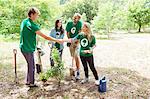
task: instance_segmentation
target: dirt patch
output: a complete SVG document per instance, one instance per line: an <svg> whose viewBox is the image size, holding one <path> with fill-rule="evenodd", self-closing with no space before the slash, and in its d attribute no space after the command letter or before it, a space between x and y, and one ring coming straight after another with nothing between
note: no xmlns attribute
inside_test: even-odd
<svg viewBox="0 0 150 99"><path fill-rule="evenodd" d="M95 85L94 82L93 76L90 72L90 80L88 83L82 84L79 82L82 80L77 81L68 79L70 77L66 76L65 79L61 82L61 86L59 87L57 86L57 82L54 80L49 79L46 83L41 83L43 82L39 81L37 83L39 87L35 88L30 88L26 86L22 83L23 84L16 85L12 82L7 83L1 82L0 85L1 89L0 87L1 96L8 98L8 97L21 98L29 98L33 99L42 98L47 98L58 99L56 98L63 99L88 99L95 99L100 98L98 99L113 98L123 98L123 99L127 97L130 98L137 98L142 99L149 98L150 96L150 79L144 78L140 76L139 76L137 72L125 69L119 68L98 68L99 73L101 70L102 72L101 73L107 75L105 75L107 79L107 92L104 93L100 93L98 90L98 86Z"/></svg>
<svg viewBox="0 0 150 99"><path fill-rule="evenodd" d="M56 81L49 79L47 83L48 84L44 84L38 80L38 75L36 75L36 80L39 86L38 88L30 88L24 85L24 80L26 76L26 72L27 68L24 58L20 52L18 42L11 43L7 42L1 42L0 45L0 59L0 98L10 99L15 98L13 99L19 98L26 99L30 98L31 99L40 98L63 99L106 99L104 98L110 99L114 98L115 99L146 99L150 98L150 81L149 77L150 73L150 34L130 34L118 35L116 34L119 39L113 40L97 40L97 46L94 52L95 61L95 65L98 71L99 76L106 76L107 80L107 93L98 93L98 87L94 85L94 78L90 70L89 74L90 78L89 83L83 84L80 83L81 80L77 82L70 80L66 73L65 80L61 84L60 88L56 85ZM19 79L19 83L17 86L14 82L14 74L13 55L12 51L15 47L18 51L17 56L17 71ZM49 49L46 41L44 48L46 54L42 57L42 61L44 70L46 71L49 66ZM66 67L71 64L70 60L71 60L70 54L68 49L65 45L65 47L63 55L63 59ZM84 73L81 65L81 79L84 78Z"/></svg>

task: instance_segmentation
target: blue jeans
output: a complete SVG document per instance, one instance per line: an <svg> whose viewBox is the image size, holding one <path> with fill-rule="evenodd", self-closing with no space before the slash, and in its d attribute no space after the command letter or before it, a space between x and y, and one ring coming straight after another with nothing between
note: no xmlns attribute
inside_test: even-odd
<svg viewBox="0 0 150 99"><path fill-rule="evenodd" d="M28 69L27 72L27 84L34 84L34 76L35 68L34 57L34 53L32 52L22 52L22 53L26 60Z"/></svg>

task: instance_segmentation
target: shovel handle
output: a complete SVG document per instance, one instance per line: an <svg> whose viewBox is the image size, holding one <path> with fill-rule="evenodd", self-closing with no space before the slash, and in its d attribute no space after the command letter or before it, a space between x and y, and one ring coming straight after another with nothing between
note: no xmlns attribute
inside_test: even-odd
<svg viewBox="0 0 150 99"><path fill-rule="evenodd" d="M13 49L14 56L14 60L15 70L15 83L17 84L18 83L17 70L17 65L16 67L17 63L16 65L16 59L17 49Z"/></svg>
<svg viewBox="0 0 150 99"><path fill-rule="evenodd" d="M13 53L16 54L17 54L17 49L13 49Z"/></svg>

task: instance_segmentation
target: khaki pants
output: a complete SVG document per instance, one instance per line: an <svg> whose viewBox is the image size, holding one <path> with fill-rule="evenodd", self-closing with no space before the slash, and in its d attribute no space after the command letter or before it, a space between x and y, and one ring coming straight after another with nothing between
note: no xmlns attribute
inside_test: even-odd
<svg viewBox="0 0 150 99"><path fill-rule="evenodd" d="M72 43L71 44L69 48L70 50L70 53L72 57L79 56L79 44L76 42Z"/></svg>
<svg viewBox="0 0 150 99"><path fill-rule="evenodd" d="M75 43L71 43L70 48L69 46L71 57L75 58L75 57L79 56L79 46L78 42L73 42ZM70 67L70 76L75 76L75 71L73 67Z"/></svg>

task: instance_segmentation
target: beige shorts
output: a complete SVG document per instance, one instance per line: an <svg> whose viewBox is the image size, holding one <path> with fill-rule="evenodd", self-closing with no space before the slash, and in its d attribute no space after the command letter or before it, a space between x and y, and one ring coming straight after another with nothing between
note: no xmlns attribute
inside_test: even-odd
<svg viewBox="0 0 150 99"><path fill-rule="evenodd" d="M70 52L70 53L72 57L79 56L79 43L73 42L75 43L71 43L70 48L69 46Z"/></svg>

